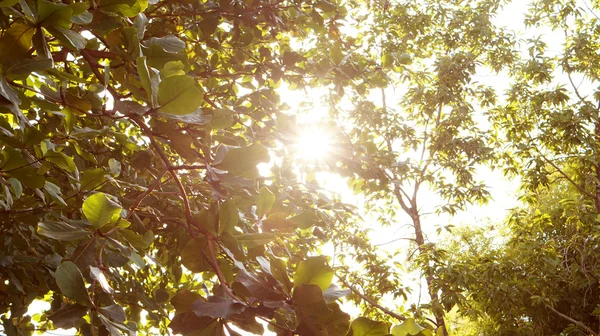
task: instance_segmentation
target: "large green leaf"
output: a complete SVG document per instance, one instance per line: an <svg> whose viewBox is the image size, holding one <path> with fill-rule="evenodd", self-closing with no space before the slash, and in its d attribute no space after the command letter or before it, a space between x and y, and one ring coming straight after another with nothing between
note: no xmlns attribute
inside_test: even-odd
<svg viewBox="0 0 600 336"><path fill-rule="evenodd" d="M393 336L415 336L427 331L426 329L417 324L413 318L409 318L401 324L397 325L392 328L391 332Z"/></svg>
<svg viewBox="0 0 600 336"><path fill-rule="evenodd" d="M238 148L233 148L228 150L223 160L214 166L218 168L229 171L230 173L237 174L242 173L247 170L255 169L257 164L263 162L268 162L270 158L268 150L260 144L255 143L249 146Z"/></svg>
<svg viewBox="0 0 600 336"><path fill-rule="evenodd" d="M92 224L94 228L98 229L112 222L114 222L118 219L122 209L121 206L111 199L105 193L98 193L88 197L84 202L82 209L84 214L88 220Z"/></svg>
<svg viewBox="0 0 600 336"><path fill-rule="evenodd" d="M52 26L58 28L69 29L71 26L71 19L73 15L73 9L69 6L54 3L44 0L38 0L38 25L45 27Z"/></svg>
<svg viewBox="0 0 600 336"><path fill-rule="evenodd" d="M351 336L384 336L388 335L389 325L385 323L371 320L363 317L359 317L354 320L351 324Z"/></svg>
<svg viewBox="0 0 600 336"><path fill-rule="evenodd" d="M158 102L160 106L159 111L170 114L183 115L192 113L203 103L203 92L196 86L196 82L192 77L185 75L178 76L171 76L161 81L158 87Z"/></svg>
<svg viewBox="0 0 600 336"><path fill-rule="evenodd" d="M84 305L92 304L86 288L83 277L77 266L73 262L67 261L60 264L55 273L56 282L60 290L65 296L78 303Z"/></svg>
<svg viewBox="0 0 600 336"><path fill-rule="evenodd" d="M69 304L64 307L54 312L47 317L52 321L54 326L58 328L68 329L76 326L77 322L81 320L85 316L89 309L88 307L78 304Z"/></svg>
<svg viewBox="0 0 600 336"><path fill-rule="evenodd" d="M320 287L324 292L331 284L333 279L334 273L333 269L328 264L327 257L321 256L316 257L312 257L300 262L294 276L294 288L304 284L314 284Z"/></svg>

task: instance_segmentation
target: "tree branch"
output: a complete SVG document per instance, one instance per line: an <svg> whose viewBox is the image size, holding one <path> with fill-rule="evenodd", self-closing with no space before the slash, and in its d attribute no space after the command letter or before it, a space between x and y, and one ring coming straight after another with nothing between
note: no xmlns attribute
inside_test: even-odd
<svg viewBox="0 0 600 336"><path fill-rule="evenodd" d="M363 294L345 280L341 278L338 279L355 294L365 301L383 312L388 315L400 321L403 321L407 318L403 316L396 313L395 313L387 308L384 307L372 299Z"/></svg>

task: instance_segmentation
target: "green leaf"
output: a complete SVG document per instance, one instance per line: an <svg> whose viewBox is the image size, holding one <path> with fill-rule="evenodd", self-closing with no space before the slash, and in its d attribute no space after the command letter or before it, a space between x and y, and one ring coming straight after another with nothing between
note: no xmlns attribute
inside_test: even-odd
<svg viewBox="0 0 600 336"><path fill-rule="evenodd" d="M333 279L334 273L333 269L328 265L327 258L323 256L319 256L317 257L312 257L300 262L298 267L294 275L294 288L296 288L300 285L305 284L314 284L319 286L324 292L331 284Z"/></svg>
<svg viewBox="0 0 600 336"><path fill-rule="evenodd" d="M77 266L73 262L67 261L61 264L57 269L55 273L56 283L63 295L82 305L90 305L91 301L84 283L83 277Z"/></svg>
<svg viewBox="0 0 600 336"><path fill-rule="evenodd" d="M249 248L251 248L267 244L276 239L278 237L272 233L268 233L254 233L238 235L235 236L236 240L241 244Z"/></svg>
<svg viewBox="0 0 600 336"><path fill-rule="evenodd" d="M87 41L81 34L73 30L53 27L47 27L46 29L63 44L66 48L73 50L80 50L85 48Z"/></svg>
<svg viewBox="0 0 600 336"><path fill-rule="evenodd" d="M157 91L154 87L152 83L150 72L146 60L146 56L137 58L137 69L141 84L146 93L149 105L154 108L157 104Z"/></svg>
<svg viewBox="0 0 600 336"><path fill-rule="evenodd" d="M37 230L38 234L57 240L62 241L71 241L76 240L90 236L91 232L81 227L77 227L68 223L64 222L49 221L39 222Z"/></svg>
<svg viewBox="0 0 600 336"><path fill-rule="evenodd" d="M121 206L112 200L105 193L98 193L88 197L84 202L82 209L84 214L93 227L97 229L101 228L109 223L114 222L118 219L122 209Z"/></svg>
<svg viewBox="0 0 600 336"><path fill-rule="evenodd" d="M35 28L27 24L16 22L3 32L0 38L0 57L0 64L6 65L29 57L29 51L32 46L33 41L32 40L36 30Z"/></svg>
<svg viewBox="0 0 600 336"><path fill-rule="evenodd" d="M20 61L11 65L6 71L7 77L17 79L23 79L27 77L34 72L40 72L50 68L54 65L52 59L24 59Z"/></svg>
<svg viewBox="0 0 600 336"><path fill-rule="evenodd" d="M232 200L227 200L219 206L219 227L218 234L220 235L224 232L230 232L234 231L234 229L238 222L239 218L238 210Z"/></svg>
<svg viewBox="0 0 600 336"><path fill-rule="evenodd" d="M68 329L75 326L87 313L89 308L85 306L78 304L69 304L64 307L60 309L55 311L47 317L53 322L54 327L59 328Z"/></svg>
<svg viewBox="0 0 600 336"><path fill-rule="evenodd" d="M69 6L54 3L43 0L38 0L38 25L45 27L53 27L67 29L71 28L71 20L73 13L73 9Z"/></svg>
<svg viewBox="0 0 600 336"><path fill-rule="evenodd" d="M104 184L107 180L106 175L106 171L101 168L92 169L86 170L81 173L80 184L80 190L84 191L87 190L94 190L98 188Z"/></svg>
<svg viewBox="0 0 600 336"><path fill-rule="evenodd" d="M270 265L271 273L275 278L277 280L282 284L288 294L293 290L293 285L289 277L287 270L287 264L285 260L273 257L270 261Z"/></svg>
<svg viewBox="0 0 600 336"><path fill-rule="evenodd" d="M191 239L184 247L181 253L181 263L189 270L194 273L198 273L206 271L211 270L210 264L209 263L204 256L205 253L208 256L208 252L206 251L208 242L207 242L206 238L201 238L197 239ZM204 254L202 252L204 250Z"/></svg>
<svg viewBox="0 0 600 336"><path fill-rule="evenodd" d="M142 12L147 8L148 4L148 0L99 0L97 7L103 11L111 13L117 13L123 16L128 17L133 17Z"/></svg>
<svg viewBox="0 0 600 336"><path fill-rule="evenodd" d="M4 0L0 1L0 8L5 7L10 7L15 5L20 1L18 0Z"/></svg>
<svg viewBox="0 0 600 336"><path fill-rule="evenodd" d="M402 324L394 326L391 331L392 336L415 336L419 334L426 329L422 327L415 322L414 318L409 318L402 323Z"/></svg>
<svg viewBox="0 0 600 336"><path fill-rule="evenodd" d="M20 181L12 177L7 180L9 182L14 193L16 198L19 199L23 193L23 189L22 185Z"/></svg>
<svg viewBox="0 0 600 336"><path fill-rule="evenodd" d="M165 113L179 115L183 115L192 113L203 103L203 94L196 85L196 81L191 77L186 75L169 77L160 82L158 89L158 102L160 106L159 111Z"/></svg>
<svg viewBox="0 0 600 336"><path fill-rule="evenodd" d="M352 336L384 336L388 335L389 327L390 326L385 323L371 320L363 317L359 317L354 320L351 324Z"/></svg>
<svg viewBox="0 0 600 336"><path fill-rule="evenodd" d="M338 287L334 284L331 284L323 293L324 300L329 303L329 302L333 302L343 297L347 296L351 294L351 291L347 289L342 289Z"/></svg>
<svg viewBox="0 0 600 336"><path fill-rule="evenodd" d="M270 211L275 202L276 198L274 194L264 185L259 192L257 203L257 215L260 220L268 211Z"/></svg>
<svg viewBox="0 0 600 336"><path fill-rule="evenodd" d="M238 174L250 169L254 169L258 163L264 162L268 162L270 158L268 150L263 146L257 143L255 143L247 147L235 148L230 149L225 155L224 159L219 163L214 166L222 170L226 170L233 174Z"/></svg>
<svg viewBox="0 0 600 336"><path fill-rule="evenodd" d="M119 176L121 172L121 163L113 158L110 158L108 162L111 175L115 177Z"/></svg>
<svg viewBox="0 0 600 336"><path fill-rule="evenodd" d="M52 150L47 152L44 156L44 159L55 164L62 169L66 170L68 172L73 172L77 169L75 164L73 158L61 152L57 152Z"/></svg>

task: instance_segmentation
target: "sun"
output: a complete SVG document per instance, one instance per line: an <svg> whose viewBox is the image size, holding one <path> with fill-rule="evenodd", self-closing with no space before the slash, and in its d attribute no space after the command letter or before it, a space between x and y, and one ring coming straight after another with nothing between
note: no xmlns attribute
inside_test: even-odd
<svg viewBox="0 0 600 336"><path fill-rule="evenodd" d="M328 130L324 128L315 126L316 127L308 127L304 129L299 133L294 145L294 150L299 158L304 161L314 163L325 160L328 156L332 154L332 146L331 142L332 136Z"/></svg>

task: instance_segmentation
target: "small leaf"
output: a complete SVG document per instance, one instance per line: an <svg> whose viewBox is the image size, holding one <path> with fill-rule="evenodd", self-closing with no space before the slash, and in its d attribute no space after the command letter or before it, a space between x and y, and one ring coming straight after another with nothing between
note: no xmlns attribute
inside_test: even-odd
<svg viewBox="0 0 600 336"><path fill-rule="evenodd" d="M324 292L331 284L333 279L334 271L327 263L327 258L323 256L309 258L299 263L299 265L294 275L294 288L295 288L303 284L314 284L319 286Z"/></svg>
<svg viewBox="0 0 600 336"><path fill-rule="evenodd" d="M88 220L92 224L94 228L98 229L109 223L117 220L122 209L121 206L112 200L104 193L98 193L88 197L84 202L82 209L84 214Z"/></svg>
<svg viewBox="0 0 600 336"><path fill-rule="evenodd" d="M121 169L121 163L113 158L110 158L108 162L110 171L112 176L116 177L120 175Z"/></svg>
<svg viewBox="0 0 600 336"><path fill-rule="evenodd" d="M270 211L275 202L276 198L274 194L265 186L260 189L257 204L257 215L260 220L268 211Z"/></svg>
<svg viewBox="0 0 600 336"><path fill-rule="evenodd" d="M84 283L83 277L77 266L73 262L67 261L61 264L57 269L55 275L57 285L63 294L74 301L83 305L90 305L91 301Z"/></svg>
<svg viewBox="0 0 600 336"><path fill-rule="evenodd" d="M61 196L62 194L60 187L48 181L45 181L45 185L44 188L48 193L52 197L57 201L62 204L62 205L67 206L67 204Z"/></svg>
<svg viewBox="0 0 600 336"><path fill-rule="evenodd" d="M21 196L23 192L23 188L21 182L17 179L10 177L7 181L9 182L14 193L16 198L19 199Z"/></svg>
<svg viewBox="0 0 600 336"><path fill-rule="evenodd" d="M99 268L92 266L90 266L90 273L91 277L97 281L100 285L104 292L109 293L107 294L112 294L114 291L108 282L105 275L104 274Z"/></svg>
<svg viewBox="0 0 600 336"><path fill-rule="evenodd" d="M158 90L158 102L160 106L159 111L168 114L183 115L193 113L203 102L203 95L196 85L196 82L191 76L184 75L168 77L159 83Z"/></svg>

